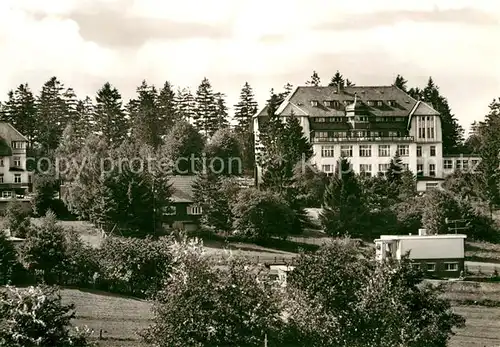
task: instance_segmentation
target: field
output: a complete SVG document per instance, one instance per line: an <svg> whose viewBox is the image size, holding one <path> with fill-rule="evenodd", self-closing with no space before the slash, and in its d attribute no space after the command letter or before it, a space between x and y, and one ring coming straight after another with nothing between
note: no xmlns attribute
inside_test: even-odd
<svg viewBox="0 0 500 347"><path fill-rule="evenodd" d="M77 311L77 318L73 324L81 326L86 325L95 331L95 336L99 337L99 330L103 330L103 340L99 342L101 347L147 347L141 341L137 333L148 326L151 322L150 303L143 301L103 294L68 289L62 291L63 300L67 303L71 302L75 303ZM450 347L469 347L500 346L500 308L469 305L455 305L454 310L458 313L464 315L467 319L466 327L457 331L457 335L453 337L450 343ZM500 284L480 284L474 285L470 283L465 284L457 282L449 284L446 296L452 299L475 299L479 301L487 295L489 299L500 300Z"/></svg>
<svg viewBox="0 0 500 347"><path fill-rule="evenodd" d="M85 325L94 330L96 339L101 329L103 338L100 342L101 347L145 347L137 333L148 326L151 322L150 304L144 301L119 297L107 294L86 292L79 290L63 290L62 294L64 301L76 303L77 317L74 325ZM500 346L500 284L467 282L447 282L444 296L452 301L456 312L465 316L467 320L466 327L457 331L450 343L449 347L471 347ZM289 259L296 256L298 247L310 245L319 245L328 239L319 235L309 235L305 237L300 237L285 241L277 241L273 247L237 242L225 242L221 240L205 240L206 251L216 256L221 255L225 252L232 252L262 262L271 262L277 260ZM466 249L466 258L469 264L476 262L487 262L492 263L489 268L485 265L475 263L473 271L477 272L478 267L487 273L497 264L500 272L500 245L478 242L467 242ZM74 228L81 235L82 239L95 247L99 247L102 240L102 235L86 222L69 222L61 221L62 226ZM38 219L33 221L38 224Z"/></svg>

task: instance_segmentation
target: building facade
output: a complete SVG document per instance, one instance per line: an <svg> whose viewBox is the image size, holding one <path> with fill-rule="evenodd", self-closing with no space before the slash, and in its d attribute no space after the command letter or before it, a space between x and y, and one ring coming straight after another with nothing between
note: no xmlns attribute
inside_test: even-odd
<svg viewBox="0 0 500 347"><path fill-rule="evenodd" d="M389 259L401 260L404 255L409 254L409 258L415 266L421 269L427 277L444 278L457 278L464 275L465 243L466 235L459 234L427 235L425 229L421 229L418 235L382 235L379 239L375 240L376 250L376 260L381 261Z"/></svg>
<svg viewBox="0 0 500 347"><path fill-rule="evenodd" d="M28 139L18 131L10 124L6 122L0 122L0 201L9 200L15 197L23 199L26 196L31 185L31 176L27 169L27 159L26 154Z"/></svg>
<svg viewBox="0 0 500 347"><path fill-rule="evenodd" d="M440 114L424 101L416 100L400 89L394 86L358 86L341 88L329 87L301 86L292 91L280 106L276 112L283 120L292 115L298 118L303 129L304 136L312 143L314 154L310 161L316 168L329 174L333 174L340 156L349 160L355 172L370 176L382 174L388 169L390 161L397 152L403 161L403 170L407 169L418 176L417 190L421 191L439 187L445 175L453 170L448 169L450 160L443 157L441 125ZM254 118L253 124L256 141L258 145L260 124L268 118L266 106ZM257 168L257 182L261 176L261 168ZM256 151L257 156L260 150L257 144Z"/></svg>
<svg viewBox="0 0 500 347"><path fill-rule="evenodd" d="M195 205L193 197L193 187L198 176L180 176L172 176L169 181L171 185L171 200L172 204L168 210L164 212L164 223L166 228L179 228L188 231L194 231L198 229L200 224L200 220L202 213L202 207Z"/></svg>

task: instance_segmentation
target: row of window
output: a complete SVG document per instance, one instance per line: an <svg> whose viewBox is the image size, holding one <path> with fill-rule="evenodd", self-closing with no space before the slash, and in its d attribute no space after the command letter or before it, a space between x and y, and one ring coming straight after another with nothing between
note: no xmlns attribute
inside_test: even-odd
<svg viewBox="0 0 500 347"><path fill-rule="evenodd" d="M198 206L188 206L187 209L187 214L190 215L201 215L202 213L202 207ZM170 206L168 211L163 213L165 214L163 215L176 215L177 213L177 211L176 206Z"/></svg>
<svg viewBox="0 0 500 347"><path fill-rule="evenodd" d="M17 141L12 141L11 143L11 147L14 149L23 149L25 146L25 142Z"/></svg>
<svg viewBox="0 0 500 347"><path fill-rule="evenodd" d="M314 133L314 137L323 139L330 138L360 138L383 137L401 137L406 135L403 132L397 131L353 131L349 132L341 131L332 132L324 131L317 131Z"/></svg>
<svg viewBox="0 0 500 347"><path fill-rule="evenodd" d="M364 175L370 176L372 171L372 164L359 164L359 172L363 174ZM389 163L386 163L382 164L378 164L378 172L380 173L384 173L389 170L390 165ZM335 165L327 164L326 165L322 165L322 171L327 173L331 173L335 171L334 170ZM402 163L402 170L409 170L409 164Z"/></svg>
<svg viewBox="0 0 500 347"><path fill-rule="evenodd" d="M359 164L359 172L366 176L370 176L372 171L372 164ZM328 173L334 173L335 165L330 164L322 165L322 171ZM386 172L389 168L390 163L384 163L382 164L378 164L378 173L382 173ZM436 164L429 164L429 177L436 177ZM423 164L417 164L417 175L422 177L424 169ZM409 164L403 162L402 166L402 170L409 170Z"/></svg>
<svg viewBox="0 0 500 347"><path fill-rule="evenodd" d="M461 159L455 161L455 169L463 169L465 170L469 169L469 160L461 160ZM443 162L443 168L446 169L454 169L454 160L450 159L445 159ZM470 162L473 168L474 168L478 165L479 161L480 160L474 159L473 158Z"/></svg>
<svg viewBox="0 0 500 347"><path fill-rule="evenodd" d="M13 158L13 166L16 167L21 167L21 158L17 156L16 156L14 157ZM0 167L4 167L4 159L2 158L0 158Z"/></svg>
<svg viewBox="0 0 500 347"><path fill-rule="evenodd" d="M22 181L21 174L14 174L14 183L22 183ZM0 183L4 183L4 174L2 173L0 173Z"/></svg>
<svg viewBox="0 0 500 347"><path fill-rule="evenodd" d="M446 262L448 263L444 263L444 270L447 271L453 272L454 271L458 271L460 265L456 262ZM436 271L436 263L427 262L429 263L425 263L425 271L432 272ZM421 268L421 264L417 263L412 263L413 267L419 269Z"/></svg>
<svg viewBox="0 0 500 347"><path fill-rule="evenodd" d="M359 157L372 157L372 145L359 145ZM378 157L391 157L391 145L378 145ZM353 145L340 145L340 152L341 150L340 156L347 157L353 157ZM334 146L321 146L321 157L335 157ZM409 157L409 145L397 145L397 152L399 156L404 157ZM430 146L430 156L436 156L436 146ZM417 145L417 156L420 157L422 156L422 147Z"/></svg>
<svg viewBox="0 0 500 347"><path fill-rule="evenodd" d="M416 120L420 121L416 123L418 123L418 138L421 139L426 139L424 138L432 139L435 137L434 124L433 119L434 121L434 118L429 116L421 116Z"/></svg>
<svg viewBox="0 0 500 347"><path fill-rule="evenodd" d="M346 118L344 117L316 117L311 119L314 122L320 123L331 122L344 122ZM403 117L374 117L374 121L377 122L405 122L407 118ZM369 119L368 116L361 116L363 117L357 120L366 121L370 120Z"/></svg>
<svg viewBox="0 0 500 347"><path fill-rule="evenodd" d="M384 101L380 100L369 100L366 102L368 106L376 106L380 107L384 106ZM334 100L335 101L325 100L323 104L327 107L339 107L340 105L340 101ZM385 102L388 103L386 104L392 107L392 106L396 106L396 102L393 100L389 100ZM317 107L319 104L318 100L311 100L311 105ZM341 104L346 105L353 101L343 100Z"/></svg>
<svg viewBox="0 0 500 347"><path fill-rule="evenodd" d="M341 101L334 100L336 101L325 100L323 104L327 107L339 107L341 103L339 102ZM368 106L376 106L380 107L384 106L384 101L380 100L370 100L366 102ZM392 106L396 106L396 102L393 100L389 100L385 102L388 103L386 104L392 107ZM320 103L316 100L311 100L311 105L316 107ZM353 101L343 100L341 104L346 105Z"/></svg>

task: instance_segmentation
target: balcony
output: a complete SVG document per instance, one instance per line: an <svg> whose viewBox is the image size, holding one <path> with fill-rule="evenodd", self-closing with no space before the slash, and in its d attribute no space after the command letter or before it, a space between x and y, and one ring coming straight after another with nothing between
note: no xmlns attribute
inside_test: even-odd
<svg viewBox="0 0 500 347"><path fill-rule="evenodd" d="M414 142L414 136L401 136L399 137L329 137L321 138L315 137L311 138L311 143L328 143L349 142L369 142L367 143L376 142Z"/></svg>

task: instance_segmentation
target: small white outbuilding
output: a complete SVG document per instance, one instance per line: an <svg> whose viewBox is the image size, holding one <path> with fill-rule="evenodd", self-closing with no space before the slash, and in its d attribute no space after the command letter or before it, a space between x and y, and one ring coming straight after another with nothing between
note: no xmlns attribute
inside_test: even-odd
<svg viewBox="0 0 500 347"><path fill-rule="evenodd" d="M454 278L462 276L464 272L465 242L467 236L462 234L452 234L428 235L425 229L420 229L418 235L381 235L379 239L375 240L376 250L376 259L380 261L387 259L393 259L400 260L403 256L409 252L409 257L415 266L419 267L431 277L435 277Z"/></svg>

